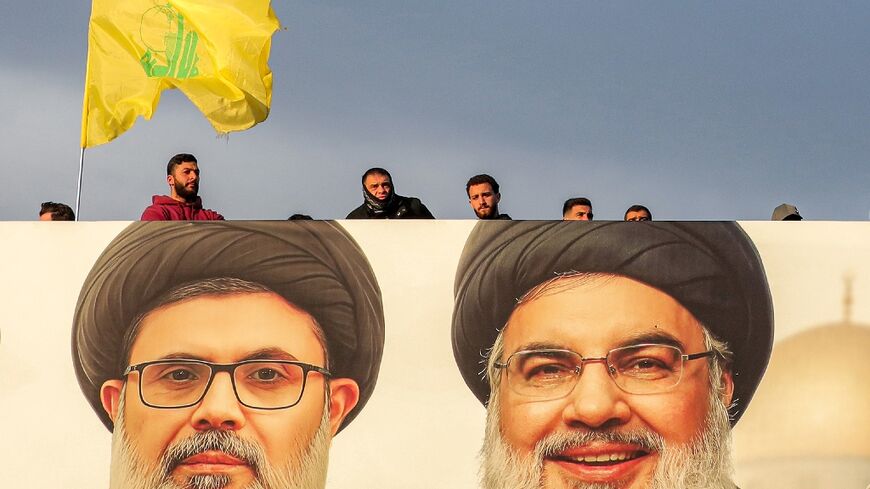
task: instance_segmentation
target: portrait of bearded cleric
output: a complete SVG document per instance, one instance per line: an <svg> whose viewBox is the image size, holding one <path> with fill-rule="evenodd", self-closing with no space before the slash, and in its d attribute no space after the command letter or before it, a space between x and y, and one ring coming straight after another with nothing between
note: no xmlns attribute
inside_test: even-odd
<svg viewBox="0 0 870 489"><path fill-rule="evenodd" d="M769 360L774 332L770 293L762 263L750 239L736 223L586 223L522 222L508 228L498 223L479 224L469 236L457 270L452 334L454 355L467 386L486 407L485 441L481 453L481 486L486 489L734 488L730 458L730 431L747 407Z"/></svg>
<svg viewBox="0 0 870 489"><path fill-rule="evenodd" d="M111 487L129 489L308 489L325 487L330 441L357 416L373 392L383 351L384 325L380 290L368 261L355 241L337 223L316 221L298 222L133 223L107 246L86 279L76 305L72 341L75 370L83 393L112 436Z"/></svg>

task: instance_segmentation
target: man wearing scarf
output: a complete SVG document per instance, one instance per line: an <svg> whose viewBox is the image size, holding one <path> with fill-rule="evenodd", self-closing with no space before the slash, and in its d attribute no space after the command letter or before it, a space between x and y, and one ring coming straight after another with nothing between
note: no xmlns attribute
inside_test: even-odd
<svg viewBox="0 0 870 489"><path fill-rule="evenodd" d="M730 430L746 410L769 360L773 336L773 310L762 261L749 238L736 223L649 223L641 229L625 223L527 222L478 224L467 240L456 273L452 339L455 359L467 385L487 410L487 424L482 452L482 488L487 489L731 489Z"/></svg>
<svg viewBox="0 0 870 489"><path fill-rule="evenodd" d="M391 176L388 171L382 168L375 167L368 170L363 174L362 180L364 203L347 215L347 219L435 219L427 208L418 198L396 195Z"/></svg>

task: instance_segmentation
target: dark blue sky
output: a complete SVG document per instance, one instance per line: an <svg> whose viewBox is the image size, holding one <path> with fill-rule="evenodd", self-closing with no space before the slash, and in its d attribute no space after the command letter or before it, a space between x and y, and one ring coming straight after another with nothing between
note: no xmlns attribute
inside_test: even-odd
<svg viewBox="0 0 870 489"><path fill-rule="evenodd" d="M166 92L152 121L142 121L115 141L87 151L81 218L88 220L136 220L152 194L166 193L164 164L174 152L193 152L200 160L204 176L201 192L206 205L233 219L281 219L299 211L321 218L340 218L360 203L359 175L371 165L391 169L399 193L419 196L439 218L473 218L464 193L464 181L474 173L490 172L502 183L502 210L524 220L558 218L563 199L584 194L593 200L597 219L619 219L630 203L645 203L662 219L767 219L777 203L792 202L810 219L866 220L870 207L870 4L864 2L761 4L754 2L678 2L450 1L282 2L273 5L285 28L274 35L270 65L275 75L271 118L252 130L217 140L211 126L179 92ZM37 0L7 6L0 22L0 108L7 123L2 134L0 216L2 220L33 219L42 200L74 201L75 193L89 3Z"/></svg>

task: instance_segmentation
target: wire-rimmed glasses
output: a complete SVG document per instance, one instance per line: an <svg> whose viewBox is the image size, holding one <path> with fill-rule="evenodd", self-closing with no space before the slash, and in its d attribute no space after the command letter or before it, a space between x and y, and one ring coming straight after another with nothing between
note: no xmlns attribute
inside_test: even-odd
<svg viewBox="0 0 870 489"><path fill-rule="evenodd" d="M558 399L568 395L575 387L586 363L595 362L604 363L611 378L622 391L631 394L652 394L665 392L675 387L682 377L684 362L715 355L713 350L686 355L676 346L660 344L639 344L611 349L605 357L595 357L585 358L572 350L550 349L524 350L513 353L504 363L496 362L494 367L506 370L509 387L516 393L523 396L544 399Z"/></svg>
<svg viewBox="0 0 870 489"><path fill-rule="evenodd" d="M155 408L184 408L198 404L208 391L216 372L229 372L234 392L240 404L250 408L269 410L284 409L294 406L300 401L306 385L309 372L316 372L329 379L330 373L326 369L298 361L280 360L248 360L227 364L222 364L190 359L170 359L145 362L129 366L124 370L124 377L135 371L139 374L139 396L144 405Z"/></svg>

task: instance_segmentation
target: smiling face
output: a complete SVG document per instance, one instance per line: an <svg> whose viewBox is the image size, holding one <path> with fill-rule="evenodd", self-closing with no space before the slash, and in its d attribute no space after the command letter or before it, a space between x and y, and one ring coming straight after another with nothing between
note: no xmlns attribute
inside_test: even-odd
<svg viewBox="0 0 870 489"><path fill-rule="evenodd" d="M727 439L728 423L724 405L730 402L731 380L727 373L722 376L725 394L721 400L711 391L708 360L685 361L681 381L668 391L654 394L628 394L618 387L603 361L586 362L573 390L562 397L544 400L515 393L503 371L493 393L490 421L495 420L496 427L490 427L485 448L485 474L492 471L491 452L506 451L509 466L528 462L527 480L516 487L569 488L583 487L630 488L649 487L660 465L679 466L681 457L671 457L663 463L663 452L669 447L689 454L711 452L703 440L711 438L710 446L719 446ZM610 276L591 280L568 278L525 301L514 310L503 332L500 363L516 352L541 348L571 350L586 358L603 358L611 349L642 343L664 343L679 346L686 355L706 351L703 330L692 314L666 294L628 278Z"/></svg>
<svg viewBox="0 0 870 489"><path fill-rule="evenodd" d="M196 480L220 481L214 488L270 487L257 480L264 470L255 463L256 456L241 455L259 451L264 465L292 472L299 469L320 428L324 430L327 444L358 399L358 389L354 380L341 378L329 380L321 373L309 371L306 385L299 402L290 408L268 410L245 407L238 400L228 371L216 373L204 397L195 405L183 408L160 409L146 406L139 398L139 372L130 372L124 393L123 431L144 470L153 472L168 462L166 479L178 487L197 487ZM145 316L130 352L130 365L157 360L184 358L224 364L256 359L298 361L321 367L325 365L324 351L316 332L317 326L312 317L271 293L245 293L219 296L202 296L158 308ZM109 380L102 387L102 402L113 420L118 420L123 380ZM326 382L331 393L326 407ZM174 461L166 453L179 452ZM271 379L274 374L269 370L264 378ZM325 472L325 461L318 470ZM234 445L240 448L221 448Z"/></svg>

